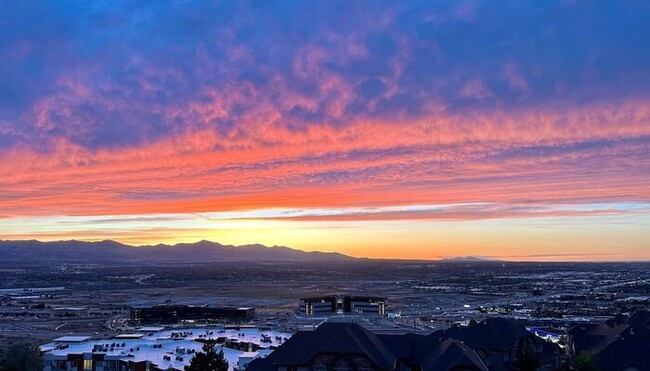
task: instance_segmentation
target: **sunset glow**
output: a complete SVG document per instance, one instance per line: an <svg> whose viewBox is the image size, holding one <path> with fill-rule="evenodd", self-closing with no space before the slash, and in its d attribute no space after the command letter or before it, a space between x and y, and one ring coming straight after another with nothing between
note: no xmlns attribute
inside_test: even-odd
<svg viewBox="0 0 650 371"><path fill-rule="evenodd" d="M642 1L599 2L565 1L521 4L507 1L413 2L262 1L66 2L35 3L18 1L3 6L5 22L0 32L0 239L79 240L111 239L135 245L213 240L226 244L284 245L305 250L335 251L359 257L426 259L472 255L517 260L650 260L650 43L647 22L650 6Z"/></svg>

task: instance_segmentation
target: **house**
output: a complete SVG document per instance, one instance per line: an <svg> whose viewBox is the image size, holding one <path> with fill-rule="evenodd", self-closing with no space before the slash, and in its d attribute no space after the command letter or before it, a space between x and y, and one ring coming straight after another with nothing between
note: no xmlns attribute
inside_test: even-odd
<svg viewBox="0 0 650 371"><path fill-rule="evenodd" d="M326 322L313 331L298 332L266 358L253 360L247 369L253 371L269 370L286 371L344 369L385 370L439 370L443 371L470 370L487 371L486 366L472 349L453 339L440 339L411 334L399 335L378 335L357 324L351 323L334 323Z"/></svg>
<svg viewBox="0 0 650 371"><path fill-rule="evenodd" d="M638 311L630 316L618 315L600 324L584 324L576 325L568 331L568 349L575 360L580 359L584 361L590 359L599 369L618 371L633 371L650 370L650 311Z"/></svg>
<svg viewBox="0 0 650 371"><path fill-rule="evenodd" d="M546 342L527 330L525 326L515 321L503 318L490 318L480 322L474 323L467 326L458 326L442 331L436 332L428 336L449 337L461 341L476 351L479 356L490 370L508 370L517 369L522 352L528 349L532 360L536 361L540 370L553 370L559 366L561 349L552 343Z"/></svg>

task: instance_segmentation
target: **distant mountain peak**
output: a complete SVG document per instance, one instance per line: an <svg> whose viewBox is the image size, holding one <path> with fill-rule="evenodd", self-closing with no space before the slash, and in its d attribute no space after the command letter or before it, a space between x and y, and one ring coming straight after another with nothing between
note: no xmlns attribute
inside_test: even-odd
<svg viewBox="0 0 650 371"><path fill-rule="evenodd" d="M446 262L482 262L499 261L496 259L487 257L475 256L458 256L454 257L449 257L441 259L441 261Z"/></svg>
<svg viewBox="0 0 650 371"><path fill-rule="evenodd" d="M305 261L335 261L350 260L354 258L338 253L320 252L308 252L283 246L268 247L261 244L253 244L240 246L226 245L207 240L203 240L192 243L179 243L172 245L163 244L135 246L128 245L112 240L105 240L92 242L75 240L44 242L33 240L19 240L17 241L0 241L0 252L5 262L39 262L37 261L92 263L105 263L118 262L122 263L139 262L161 263L166 262L218 262Z"/></svg>

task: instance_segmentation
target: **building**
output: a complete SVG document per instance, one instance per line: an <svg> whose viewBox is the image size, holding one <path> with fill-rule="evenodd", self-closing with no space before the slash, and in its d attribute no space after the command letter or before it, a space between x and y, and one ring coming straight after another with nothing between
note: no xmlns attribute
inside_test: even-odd
<svg viewBox="0 0 650 371"><path fill-rule="evenodd" d="M357 324L351 323L336 323L326 322L313 331L305 331L299 332L265 358L258 358L249 363L248 371L297 371L338 369L393 370L454 371L458 370L475 371L488 371L486 367L475 351L456 340L412 334L396 335L382 335L374 333Z"/></svg>
<svg viewBox="0 0 650 371"><path fill-rule="evenodd" d="M598 324L580 324L573 327L568 331L568 342L567 347L575 363L582 363L589 364L601 370L628 371L650 370L650 320L650 311L639 311L630 316L619 315Z"/></svg>
<svg viewBox="0 0 650 371"><path fill-rule="evenodd" d="M87 317L89 313L89 309L86 307L56 307L51 310L52 316L59 317Z"/></svg>
<svg viewBox="0 0 650 371"><path fill-rule="evenodd" d="M248 321L255 317L255 309L248 307L214 307L206 306L174 305L158 305L154 306L132 306L130 309L130 318L131 322L137 325L146 324L168 324L184 322L224 322L239 323Z"/></svg>
<svg viewBox="0 0 650 371"><path fill-rule="evenodd" d="M322 316L336 314L368 314L385 315L386 311L387 299L382 297L349 296L331 295L330 296L314 297L300 299L299 304L299 313L308 316Z"/></svg>
<svg viewBox="0 0 650 371"><path fill-rule="evenodd" d="M251 328L240 329L198 328L163 330L150 327L140 329L141 333L119 335L111 339L92 339L86 336L64 336L40 347L44 362L44 371L155 371L162 370L181 371L189 364L196 353L202 350L204 342L208 339L216 341L218 348L224 351L224 355L230 366L246 365L253 359L266 356L290 338L291 334Z"/></svg>
<svg viewBox="0 0 650 371"><path fill-rule="evenodd" d="M329 315L336 312L337 304L337 300L336 296L328 296L326 297L318 297L306 298L300 299L299 306L299 313L303 315L312 316Z"/></svg>
<svg viewBox="0 0 650 371"><path fill-rule="evenodd" d="M558 370L561 350L557 344L540 339L531 333L523 326L512 320L496 318L467 326L450 328L444 331L437 331L428 335L410 334L386 334L374 333L355 323L326 322L313 331L298 332L266 358L253 360L249 365L249 371L297 371L338 369L446 371L475 370L514 370L521 369Z"/></svg>
<svg viewBox="0 0 650 371"><path fill-rule="evenodd" d="M44 371L83 371L87 370L104 371L140 371L151 370L151 362L144 360L135 361L123 356L122 352L118 349L125 348L126 344L113 342L112 347L108 343L105 352L102 345L100 352L94 344L92 350L85 351L80 350L87 345L90 340L89 336L64 336L53 340L53 342L40 347L40 351L43 353L45 362ZM117 348L119 353L115 354L107 354L110 348L112 352Z"/></svg>
<svg viewBox="0 0 650 371"><path fill-rule="evenodd" d="M529 350L531 359L537 364L536 370L556 370L560 365L560 356L562 352L558 345L544 340L536 336L523 325L513 320L502 318L490 318L483 321L465 326L456 326L443 331L435 332L428 336L436 336L446 338L452 338L460 341L475 350L488 368L493 371L518 369L522 352Z"/></svg>

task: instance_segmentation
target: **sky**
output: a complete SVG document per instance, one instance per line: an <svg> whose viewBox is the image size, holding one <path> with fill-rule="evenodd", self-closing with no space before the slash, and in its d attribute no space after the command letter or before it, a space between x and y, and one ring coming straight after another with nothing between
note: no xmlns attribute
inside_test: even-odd
<svg viewBox="0 0 650 371"><path fill-rule="evenodd" d="M650 2L638 0L486 1L310 1L61 1L0 1L0 239L91 240L111 239L134 245L210 240L228 244L283 245L305 250L335 251L359 257L425 259L472 255L515 260L650 260Z"/></svg>

